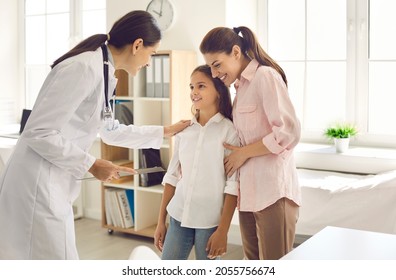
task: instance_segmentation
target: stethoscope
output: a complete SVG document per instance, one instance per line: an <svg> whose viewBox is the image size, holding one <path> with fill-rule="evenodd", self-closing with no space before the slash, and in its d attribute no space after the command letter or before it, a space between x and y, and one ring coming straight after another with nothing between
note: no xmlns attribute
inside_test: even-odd
<svg viewBox="0 0 396 280"><path fill-rule="evenodd" d="M111 130L115 129L115 119L114 112L109 102L108 95L108 74L109 70L108 53L107 46L103 43L101 46L103 57L103 63L104 69L103 67L104 79L104 94L105 100L103 113L103 117L105 124L107 130ZM112 103L114 106L115 102L115 95L116 97L115 90L114 90L112 98Z"/></svg>

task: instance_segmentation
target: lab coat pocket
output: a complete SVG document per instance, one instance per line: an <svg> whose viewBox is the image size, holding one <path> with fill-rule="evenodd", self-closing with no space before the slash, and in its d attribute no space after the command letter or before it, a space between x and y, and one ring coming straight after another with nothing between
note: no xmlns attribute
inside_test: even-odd
<svg viewBox="0 0 396 280"><path fill-rule="evenodd" d="M238 125L239 129L248 131L255 130L257 125L257 105L255 104L250 104L248 105L243 105L238 108L237 109L237 118L239 118Z"/></svg>
<svg viewBox="0 0 396 280"><path fill-rule="evenodd" d="M57 216L62 216L67 214L70 210L71 205L69 197L71 180L70 176L67 173L57 166L52 165L50 166L49 181L49 207L52 212Z"/></svg>

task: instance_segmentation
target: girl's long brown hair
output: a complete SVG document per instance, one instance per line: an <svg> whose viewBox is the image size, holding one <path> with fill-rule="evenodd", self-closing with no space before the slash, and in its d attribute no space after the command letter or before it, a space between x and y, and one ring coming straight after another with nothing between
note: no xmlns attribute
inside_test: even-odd
<svg viewBox="0 0 396 280"><path fill-rule="evenodd" d="M241 26L232 29L224 27L217 27L208 32L203 39L200 45L200 50L202 54L211 53L220 53L224 52L227 54L231 54L233 46L238 45L242 51L243 55L247 56L248 58L255 59L262 65L268 66L274 68L281 76L287 87L287 79L283 70L263 49L260 45L255 35L248 27Z"/></svg>

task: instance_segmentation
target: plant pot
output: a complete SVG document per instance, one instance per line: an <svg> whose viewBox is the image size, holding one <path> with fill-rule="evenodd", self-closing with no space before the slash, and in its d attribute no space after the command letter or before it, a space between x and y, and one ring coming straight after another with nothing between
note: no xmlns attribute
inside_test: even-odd
<svg viewBox="0 0 396 280"><path fill-rule="evenodd" d="M350 138L334 138L334 142L337 154L338 153L343 153L347 151L349 147L349 144Z"/></svg>

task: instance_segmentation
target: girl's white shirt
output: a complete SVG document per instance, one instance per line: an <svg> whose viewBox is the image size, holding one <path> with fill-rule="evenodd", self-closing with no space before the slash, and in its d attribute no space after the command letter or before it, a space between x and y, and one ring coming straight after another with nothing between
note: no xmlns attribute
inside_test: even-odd
<svg viewBox="0 0 396 280"><path fill-rule="evenodd" d="M180 222L183 227L198 228L209 228L217 226L220 220L225 193L237 196L239 185L237 181L237 172L232 177L227 178L224 166L224 158L231 152L224 148L223 144L228 143L235 146L239 146L239 139L232 122L221 114L218 113L210 119L206 125L201 126L194 117L191 126L176 135L175 138L174 153L169 165L168 170L163 180L163 184L167 183L176 187L175 193L167 207L168 214Z"/></svg>

